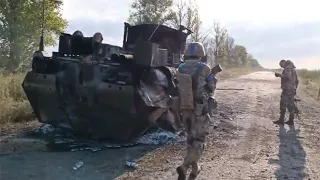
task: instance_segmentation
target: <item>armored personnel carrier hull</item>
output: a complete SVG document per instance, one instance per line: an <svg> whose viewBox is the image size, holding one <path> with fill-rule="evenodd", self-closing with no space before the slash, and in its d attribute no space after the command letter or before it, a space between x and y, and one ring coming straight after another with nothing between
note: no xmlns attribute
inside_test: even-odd
<svg viewBox="0 0 320 180"><path fill-rule="evenodd" d="M123 47L102 43L102 35L98 32L92 37L84 37L80 31L76 31L73 35L64 33L59 38L59 52L53 52L52 57L44 57L40 50L33 53L32 68L26 75L22 85L26 95L39 121L70 130L79 135L88 136L92 138L125 141L130 141L138 137L155 125L171 131L177 130L180 121L179 108L173 108L173 103L178 96L175 83L175 64L178 64L185 45L186 39L190 32L183 32L183 27L178 30L161 25L147 24L132 26L125 24Z"/></svg>

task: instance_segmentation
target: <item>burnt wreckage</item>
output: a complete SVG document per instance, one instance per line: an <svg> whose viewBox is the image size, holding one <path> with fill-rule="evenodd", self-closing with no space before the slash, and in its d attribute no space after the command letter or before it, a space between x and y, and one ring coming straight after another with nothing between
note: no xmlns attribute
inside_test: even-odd
<svg viewBox="0 0 320 180"><path fill-rule="evenodd" d="M53 52L52 57L44 57L40 50L33 53L32 68L26 75L22 85L35 114L40 122L50 124L54 126L71 130L77 134L94 138L127 141L133 140L140 136L155 124L167 130L176 131L181 127L179 111L181 107L186 108L192 108L191 78L180 75L176 72L176 67L181 61L181 55L184 50L187 37L191 32L182 26L178 30L166 26L153 24L142 24L134 26L125 23L124 30L123 47L102 43L103 36L98 32L92 37L84 37L80 30L72 34L61 33L59 40L59 52ZM189 96L189 98L179 98L183 96ZM179 86L185 86L185 88L176 88Z"/></svg>

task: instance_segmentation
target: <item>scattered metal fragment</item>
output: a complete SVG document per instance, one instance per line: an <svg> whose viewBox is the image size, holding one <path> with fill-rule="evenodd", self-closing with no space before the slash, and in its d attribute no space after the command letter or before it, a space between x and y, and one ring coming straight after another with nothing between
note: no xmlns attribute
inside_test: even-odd
<svg viewBox="0 0 320 180"><path fill-rule="evenodd" d="M127 166L133 168L137 168L138 166L138 164L134 162L127 161L126 164Z"/></svg>
<svg viewBox="0 0 320 180"><path fill-rule="evenodd" d="M78 164L77 162L73 168L75 170L77 170L82 167L84 163L81 161L78 162Z"/></svg>
<svg viewBox="0 0 320 180"><path fill-rule="evenodd" d="M43 134L46 134L51 133L55 131L55 129L52 125L48 124L45 124L41 126L37 132L39 132Z"/></svg>

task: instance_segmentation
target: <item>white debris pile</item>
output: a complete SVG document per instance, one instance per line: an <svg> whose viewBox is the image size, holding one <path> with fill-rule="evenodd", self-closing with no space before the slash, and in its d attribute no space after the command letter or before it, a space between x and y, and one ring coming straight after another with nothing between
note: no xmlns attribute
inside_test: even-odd
<svg viewBox="0 0 320 180"><path fill-rule="evenodd" d="M174 134L174 133L161 130L158 130L158 131L150 133L147 134L138 139L138 141L136 141L140 144L149 145L166 145L178 143L183 142L185 141L185 137L181 136L177 135L179 134Z"/></svg>
<svg viewBox="0 0 320 180"><path fill-rule="evenodd" d="M50 136L51 139L49 143L52 149L58 149L70 151L80 151L89 150L93 152L99 151L105 148L113 148L130 147L136 145L169 145L173 144L182 143L186 141L186 137L181 135L159 129L156 131L148 133L141 137L137 140L130 143L122 143L118 144L113 142L100 142L94 140L84 139L77 137L70 133L62 133L62 129L56 128L49 124L43 124L37 131L37 133L47 136Z"/></svg>
<svg viewBox="0 0 320 180"><path fill-rule="evenodd" d="M36 131L43 134L47 134L52 133L56 130L55 129L52 125L48 124L45 124L43 125Z"/></svg>

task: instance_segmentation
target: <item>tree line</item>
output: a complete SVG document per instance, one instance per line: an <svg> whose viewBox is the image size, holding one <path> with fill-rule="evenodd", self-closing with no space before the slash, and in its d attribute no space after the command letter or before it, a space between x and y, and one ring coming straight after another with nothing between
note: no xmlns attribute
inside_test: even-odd
<svg viewBox="0 0 320 180"><path fill-rule="evenodd" d="M17 71L30 66L31 58L33 52L38 49L42 28L42 24L41 23L43 18L42 11L43 0L0 0L0 70L3 69L10 71ZM62 3L60 0L45 0L45 12L44 17L45 21L44 28L44 41L46 46L56 45L56 40L59 34L64 31L67 25L67 21L63 19L60 10Z"/></svg>
<svg viewBox="0 0 320 180"><path fill-rule="evenodd" d="M193 32L188 39L189 42L194 41L202 42L206 49L210 63L218 63L228 68L237 67L261 67L257 59L247 52L247 50L244 46L235 44L235 39L229 35L227 29L221 26L220 22L213 22L213 28L204 28L200 16L198 7L194 0L185 1L187 0L134 0L131 6L130 14L128 20L130 24L134 25L144 23L148 23L161 24L177 28L182 24Z"/></svg>

